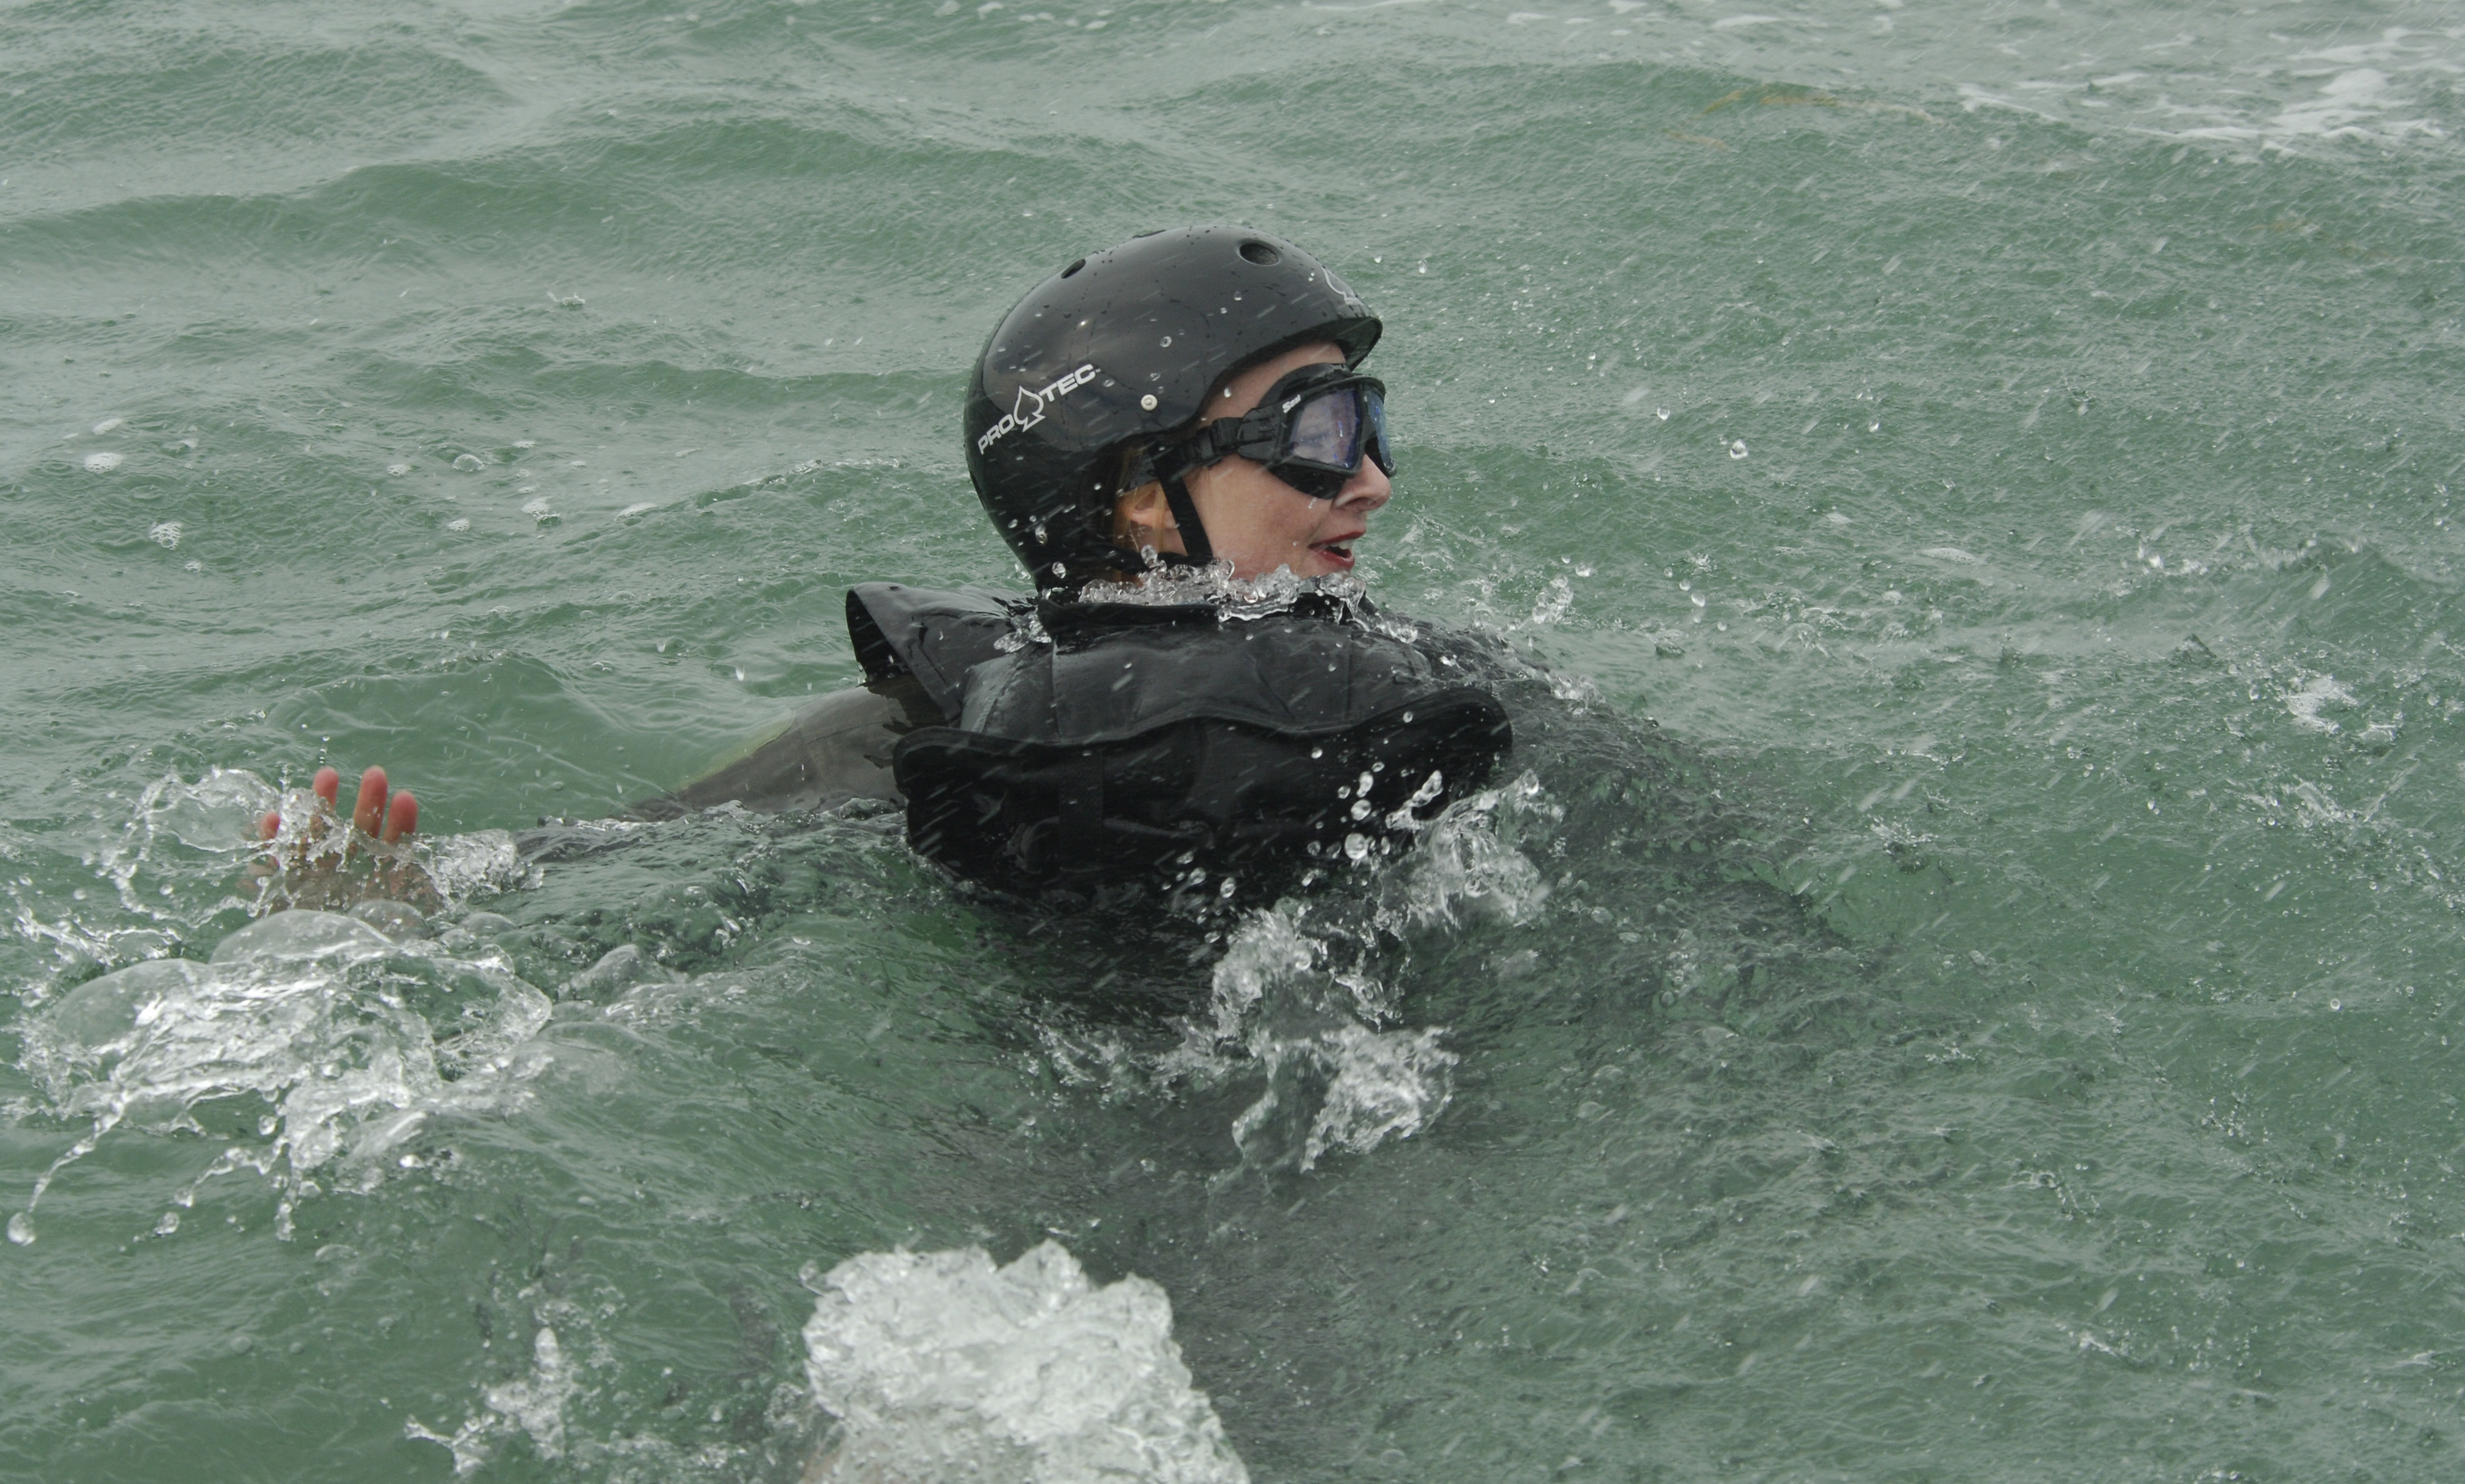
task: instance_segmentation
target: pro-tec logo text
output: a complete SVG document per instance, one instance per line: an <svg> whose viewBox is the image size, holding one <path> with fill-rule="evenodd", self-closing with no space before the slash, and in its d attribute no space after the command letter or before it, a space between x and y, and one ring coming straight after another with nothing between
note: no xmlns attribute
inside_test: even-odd
<svg viewBox="0 0 2465 1484"><path fill-rule="evenodd" d="M1097 376L1098 368L1089 362L1035 391L1022 386L1019 390L1012 410L980 436L977 446L980 455L1008 433L1033 427L1042 422L1048 403L1083 386Z"/></svg>

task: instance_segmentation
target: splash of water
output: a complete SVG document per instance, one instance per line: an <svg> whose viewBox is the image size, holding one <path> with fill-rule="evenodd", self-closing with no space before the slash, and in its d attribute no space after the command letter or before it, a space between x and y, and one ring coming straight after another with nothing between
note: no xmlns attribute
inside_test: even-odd
<svg viewBox="0 0 2465 1484"><path fill-rule="evenodd" d="M1184 1025L1184 1043L1158 1063L1164 1076L1212 1086L1240 1075L1264 1075L1265 1089L1236 1119L1231 1131L1250 1167L1311 1169L1329 1152L1366 1153L1390 1138L1408 1138L1430 1125L1451 1100L1456 1055L1442 1046L1443 1029L1398 1027L1400 993L1390 953L1419 934L1458 931L1477 922L1515 927L1535 918L1549 894L1548 884L1518 845L1524 830L1554 823L1563 812L1529 775L1458 802L1424 827L1412 850L1389 868L1366 862L1375 888L1367 897L1290 899L1245 914L1212 972L1207 1015Z"/></svg>
<svg viewBox="0 0 2465 1484"><path fill-rule="evenodd" d="M110 823L82 863L110 886L121 910L119 921L86 907L48 900L24 877L10 884L15 932L27 941L47 945L65 967L122 964L172 953L200 922L226 908L246 905L227 890L238 856L255 847L255 821L283 802L280 790L246 770L213 768L192 783L170 773L148 784L122 817ZM48 998L51 986L39 982L15 987L21 1001L33 1006Z"/></svg>
<svg viewBox="0 0 2465 1484"><path fill-rule="evenodd" d="M90 1121L90 1129L40 1177L11 1232L21 1243L33 1240L32 1213L57 1174L124 1124L146 1132L230 1136L257 1108L255 1141L240 1136L173 1200L187 1207L204 1181L244 1166L273 1177L280 1194L276 1233L287 1239L296 1202L322 1192L312 1175L333 1163L340 1179L367 1187L380 1176L377 1162L440 1113L504 1110L541 1060L528 1043L549 1015L548 997L515 976L493 951L465 959L417 938L397 941L356 918L300 910L266 918L222 940L210 963L167 959L135 964L77 987L30 1023L24 1062L56 1117Z"/></svg>
<svg viewBox="0 0 2465 1484"><path fill-rule="evenodd" d="M435 1432L413 1418L405 1424L406 1439L436 1443L452 1451L455 1477L467 1477L490 1461L495 1438L519 1430L528 1437L538 1457L548 1460L562 1459L566 1450L565 1406L581 1390L554 1329L544 1324L534 1335L532 1370L524 1377L482 1389L482 1405L450 1435Z"/></svg>
<svg viewBox="0 0 2465 1484"><path fill-rule="evenodd" d="M429 907L537 885L538 869L522 860L510 832L484 831L384 847L362 839L346 862L346 833L318 823L322 806L305 789L283 790L249 770L213 767L193 781L170 772L147 784L133 801L122 800L125 813L103 822L102 833L83 861L118 898L119 918L87 905L81 889L71 903L46 899L26 878L10 883L15 931L28 941L49 945L66 974L175 955L200 930L241 912L260 914L277 903L339 908L359 897L390 895L381 875L391 870L423 885ZM254 889L233 893L233 884L244 857L262 854L264 875ZM20 1000L32 1007L51 998L52 984L37 982L14 986ZM257 823L269 810L279 815L279 832L270 844L258 839Z"/></svg>
<svg viewBox="0 0 2465 1484"><path fill-rule="evenodd" d="M1326 599L1350 609L1367 595L1366 586L1349 572L1303 578L1284 566L1255 578L1236 577L1230 562L1218 562L1203 566L1159 566L1126 582L1091 582L1081 588L1080 602L1152 607L1213 605L1234 618L1253 618L1290 610L1306 597Z"/></svg>

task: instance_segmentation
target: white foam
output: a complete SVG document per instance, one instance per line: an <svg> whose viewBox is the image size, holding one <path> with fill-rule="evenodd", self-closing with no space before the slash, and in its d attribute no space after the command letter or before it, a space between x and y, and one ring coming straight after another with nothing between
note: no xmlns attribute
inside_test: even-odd
<svg viewBox="0 0 2465 1484"><path fill-rule="evenodd" d="M2286 136L2309 136L2367 135L2370 131L2363 127L2406 101L2395 95L2387 75L2375 68L2359 67L2339 74L2318 90L2318 97L2283 108L2268 125L2270 133ZM2406 127L2430 127L2420 122Z"/></svg>
<svg viewBox="0 0 2465 1484"><path fill-rule="evenodd" d="M105 451L87 454L82 465L86 472L98 474L110 473L120 468L124 463L124 455L117 452Z"/></svg>
<svg viewBox="0 0 2465 1484"><path fill-rule="evenodd" d="M2287 694L2283 698L2287 711L2301 728L2324 734L2334 734L2341 730L2340 723L2321 717L2321 712L2331 707L2343 708L2356 705L2356 698L2348 689L2335 680L2334 676L2322 675L2310 677L2301 687Z"/></svg>
<svg viewBox="0 0 2465 1484"><path fill-rule="evenodd" d="M1248 1475L1205 1394L1196 1391L1171 1334L1170 1301L1155 1283L1134 1276L1096 1288L1068 1251L1049 1241L998 1268L981 1248L920 1254L899 1251L862 1254L808 1282L820 1296L804 1334L814 1400L840 1423L834 1446L806 1477L813 1481L967 1480L983 1484L1076 1484L1101 1479L1158 1484L1246 1484Z"/></svg>

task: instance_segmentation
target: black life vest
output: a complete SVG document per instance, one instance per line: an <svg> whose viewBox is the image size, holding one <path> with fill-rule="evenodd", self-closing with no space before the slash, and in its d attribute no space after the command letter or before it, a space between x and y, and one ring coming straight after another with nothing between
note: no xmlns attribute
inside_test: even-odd
<svg viewBox="0 0 2465 1484"><path fill-rule="evenodd" d="M947 723L907 732L891 754L913 847L967 876L1010 891L1079 890L1188 866L1266 880L1315 855L1358 853L1428 819L1478 786L1513 742L1508 718L1495 696L1450 674L1426 646L1396 636L1343 604L1306 599L1292 609L1245 618L1212 604L1167 606L1096 604L869 584L849 592L850 637L872 684L885 687L912 676Z"/></svg>

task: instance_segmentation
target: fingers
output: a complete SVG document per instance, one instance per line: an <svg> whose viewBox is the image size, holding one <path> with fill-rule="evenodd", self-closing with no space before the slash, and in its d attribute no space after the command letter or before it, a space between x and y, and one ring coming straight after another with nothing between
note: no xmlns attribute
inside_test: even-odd
<svg viewBox="0 0 2465 1484"><path fill-rule="evenodd" d="M418 810L416 799L408 789L393 795L386 813L382 839L384 843L392 844L409 837L415 832Z"/></svg>
<svg viewBox="0 0 2465 1484"><path fill-rule="evenodd" d="M271 842L278 835L281 821L279 811L267 811L262 817L259 823L260 840Z"/></svg>
<svg viewBox="0 0 2465 1484"><path fill-rule="evenodd" d="M351 817L354 834L391 844L412 835L416 830L418 807L415 797L407 790L389 796L387 774L382 766L370 766L362 777ZM338 811L341 777L336 767L324 766L315 773L311 790L323 807L307 824L310 838L322 836L326 814ZM278 811L268 811L259 822L260 839L271 841L278 837L282 823Z"/></svg>
<svg viewBox="0 0 2465 1484"><path fill-rule="evenodd" d="M373 837L378 833L385 815L389 782L382 766L370 766L363 776L352 819L355 831L360 834Z"/></svg>

